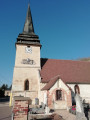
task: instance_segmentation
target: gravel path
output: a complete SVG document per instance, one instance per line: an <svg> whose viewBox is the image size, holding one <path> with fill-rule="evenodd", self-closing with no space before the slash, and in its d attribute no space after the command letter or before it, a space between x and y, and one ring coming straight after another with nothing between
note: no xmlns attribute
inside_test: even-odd
<svg viewBox="0 0 90 120"><path fill-rule="evenodd" d="M60 114L58 115L63 116L61 117L65 120L76 120L76 116L70 113L66 110L56 110L55 113Z"/></svg>

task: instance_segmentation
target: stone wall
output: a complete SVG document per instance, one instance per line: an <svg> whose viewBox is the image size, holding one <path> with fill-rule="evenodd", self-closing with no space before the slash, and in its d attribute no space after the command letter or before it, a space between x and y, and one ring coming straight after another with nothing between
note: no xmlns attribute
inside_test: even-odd
<svg viewBox="0 0 90 120"><path fill-rule="evenodd" d="M28 110L28 104L29 98L21 97L15 97L14 100L13 110L13 114L14 120L27 120Z"/></svg>
<svg viewBox="0 0 90 120"><path fill-rule="evenodd" d="M32 47L32 53L27 53L26 51L26 47L28 46L24 45L16 45L16 57L14 71L13 75L12 90L12 99L15 96L19 96L30 97L31 101L32 99L32 104L36 103L35 102L35 98L38 98L39 83L40 81L39 75L40 73L39 74L40 70L40 47L38 46L29 46ZM25 81L28 80L29 82L29 88L27 91L25 88ZM26 62L27 63L23 63L23 59L25 61L29 60L27 59L35 61L34 62L33 64Z"/></svg>
<svg viewBox="0 0 90 120"><path fill-rule="evenodd" d="M35 100L35 98L39 97L38 96L38 92L39 86L38 82L41 81L39 79L38 72L38 68L14 68L14 72L13 81L12 88L13 98L15 96L19 96L30 97L30 100L31 98L33 103ZM25 81L28 80L29 82L29 90L25 90Z"/></svg>
<svg viewBox="0 0 90 120"><path fill-rule="evenodd" d="M29 97L30 99L30 103L28 104L33 104L34 106L35 102L35 98L38 98L38 92L34 92L26 91L16 91L18 92L13 92L13 99L14 97L14 96L18 96Z"/></svg>
<svg viewBox="0 0 90 120"><path fill-rule="evenodd" d="M30 45L31 48L32 46L32 53L26 53L26 50L25 50L27 46L28 45L16 45L16 55L15 66L20 67L20 66L23 67L30 67L28 66L33 67L40 67L40 47L38 46L34 46ZM34 60L35 63L33 65L23 64L22 65L22 60L25 59L26 59L29 58L32 60Z"/></svg>

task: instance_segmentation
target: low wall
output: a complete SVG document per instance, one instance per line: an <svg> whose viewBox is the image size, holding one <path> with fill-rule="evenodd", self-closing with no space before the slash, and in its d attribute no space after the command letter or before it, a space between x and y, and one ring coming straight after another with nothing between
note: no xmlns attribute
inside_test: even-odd
<svg viewBox="0 0 90 120"><path fill-rule="evenodd" d="M27 120L28 110L29 109L28 106L29 98L25 97L14 97L13 111L13 120Z"/></svg>

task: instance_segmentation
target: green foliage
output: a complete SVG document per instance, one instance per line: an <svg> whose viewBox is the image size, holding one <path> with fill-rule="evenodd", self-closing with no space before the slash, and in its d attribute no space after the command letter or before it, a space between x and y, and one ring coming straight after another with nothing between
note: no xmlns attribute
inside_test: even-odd
<svg viewBox="0 0 90 120"><path fill-rule="evenodd" d="M0 89L0 98L3 97L4 97L4 91Z"/></svg>
<svg viewBox="0 0 90 120"><path fill-rule="evenodd" d="M5 90L11 90L12 84L9 88L7 84L3 84L0 88L0 97L4 97Z"/></svg>
<svg viewBox="0 0 90 120"><path fill-rule="evenodd" d="M0 89L4 91L8 89L8 85L7 84L3 84L0 88Z"/></svg>
<svg viewBox="0 0 90 120"><path fill-rule="evenodd" d="M86 58L80 58L77 60L84 61L90 61L90 57Z"/></svg>

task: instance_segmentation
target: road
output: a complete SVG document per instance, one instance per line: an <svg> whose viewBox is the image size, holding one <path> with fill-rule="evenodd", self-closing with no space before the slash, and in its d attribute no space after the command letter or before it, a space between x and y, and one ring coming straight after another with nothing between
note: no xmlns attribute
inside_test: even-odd
<svg viewBox="0 0 90 120"><path fill-rule="evenodd" d="M12 109L13 108L9 107L9 103L5 102L4 103L0 102L0 120L12 120Z"/></svg>

